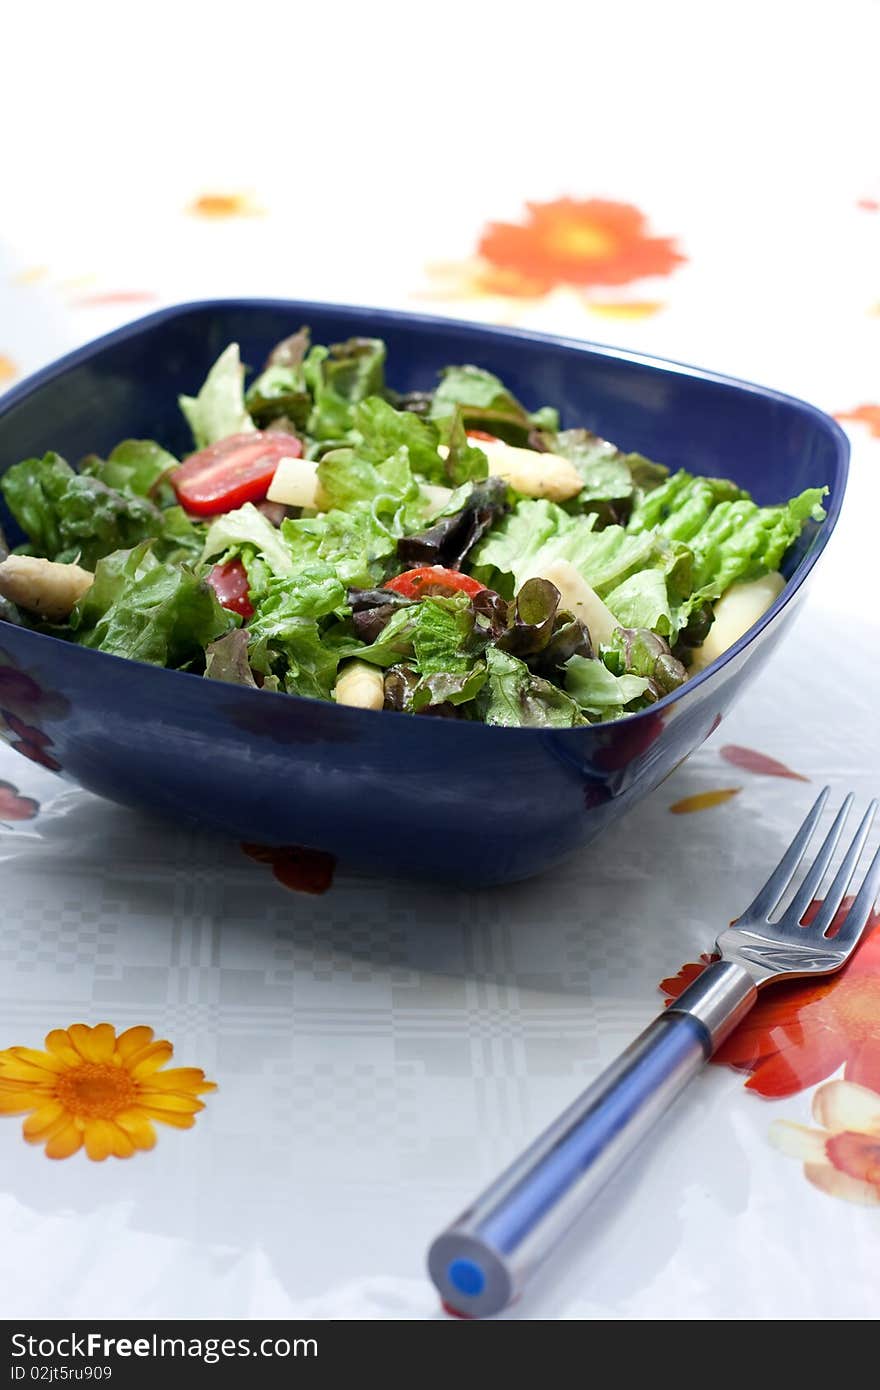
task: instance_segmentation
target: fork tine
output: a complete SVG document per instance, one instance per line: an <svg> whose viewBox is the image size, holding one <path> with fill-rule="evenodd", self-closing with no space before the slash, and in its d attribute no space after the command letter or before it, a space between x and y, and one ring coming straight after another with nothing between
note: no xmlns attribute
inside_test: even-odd
<svg viewBox="0 0 880 1390"><path fill-rule="evenodd" d="M840 930L832 939L835 945L846 947L857 942L867 922L880 891L880 849L877 850L857 895L848 913Z"/></svg>
<svg viewBox="0 0 880 1390"><path fill-rule="evenodd" d="M803 857L817 822L824 808L830 790L827 785L822 790L779 864L751 904L741 916L745 918L760 918L767 919L791 881Z"/></svg>
<svg viewBox="0 0 880 1390"><path fill-rule="evenodd" d="M798 924L821 884L832 858L854 799L850 792L845 799L826 838L820 847L794 899L783 915L783 921L788 925L793 926Z"/></svg>
<svg viewBox="0 0 880 1390"><path fill-rule="evenodd" d="M857 832L843 861L827 893L822 906L807 930L818 936L823 935L830 925L840 906L855 871L869 833L878 805L877 800L872 800L868 807ZM868 874L868 879L872 876L874 869L873 864ZM853 911L854 903L848 915L848 920ZM865 921L867 918L869 907L865 911Z"/></svg>

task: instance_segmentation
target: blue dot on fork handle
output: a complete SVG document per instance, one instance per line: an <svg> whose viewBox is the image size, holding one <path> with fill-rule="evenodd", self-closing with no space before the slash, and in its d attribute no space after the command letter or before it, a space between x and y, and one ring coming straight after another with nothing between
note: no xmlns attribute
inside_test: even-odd
<svg viewBox="0 0 880 1390"><path fill-rule="evenodd" d="M467 1296L474 1297L482 1292L486 1283L486 1277L481 1267L471 1260L459 1258L453 1261L448 1267L447 1276L451 1285L459 1292Z"/></svg>

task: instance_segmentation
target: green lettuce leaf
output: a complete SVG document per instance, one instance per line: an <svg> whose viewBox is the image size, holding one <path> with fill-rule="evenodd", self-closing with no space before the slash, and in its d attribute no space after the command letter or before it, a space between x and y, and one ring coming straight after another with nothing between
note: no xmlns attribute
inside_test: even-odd
<svg viewBox="0 0 880 1390"><path fill-rule="evenodd" d="M206 652L205 677L233 684L258 689L248 658L248 633L243 629L236 629L231 630L224 636L208 645Z"/></svg>
<svg viewBox="0 0 880 1390"><path fill-rule="evenodd" d="M617 521L635 499L661 483L668 476L668 469L636 453L625 454L612 443L583 428L559 432L550 442L551 450L573 461L584 480L584 489L565 509L595 511L606 521Z"/></svg>
<svg viewBox="0 0 880 1390"><path fill-rule="evenodd" d="M116 445L106 460L91 456L80 465L80 474L97 478L108 486L126 495L155 498L161 481L178 466L178 459L153 440L127 439ZM173 493L169 487L168 497L173 499Z"/></svg>
<svg viewBox="0 0 880 1390"><path fill-rule="evenodd" d="M246 408L243 387L245 371L240 359L238 343L232 343L225 350L211 368L197 397L179 396L178 401L181 409L190 426L197 450L235 434L252 431L256 428Z"/></svg>
<svg viewBox="0 0 880 1390"><path fill-rule="evenodd" d="M179 667L202 658L205 648L236 624L234 616L219 605L215 593L187 566L162 563L153 555L151 542L147 541L128 551L119 551L97 562L94 582L70 616L75 639L85 646L120 656L164 666Z"/></svg>
<svg viewBox="0 0 880 1390"><path fill-rule="evenodd" d="M330 566L321 563L300 567L293 578L283 577L270 580L262 592L251 587L250 595L252 603L256 602L256 614L250 621L250 630L255 640L265 637L271 641L284 630L290 619L317 618L329 615L346 605L346 589Z"/></svg>
<svg viewBox="0 0 880 1390"><path fill-rule="evenodd" d="M314 517L287 519L282 523L281 534L289 545L293 561L297 567L321 561L331 566L344 585L368 588L386 578L387 558L394 555L398 537L397 531L375 515L370 504L362 501L345 510L333 509Z"/></svg>
<svg viewBox="0 0 880 1390"><path fill-rule="evenodd" d="M657 699L677 688L687 680L687 671L683 664L674 657L667 643L654 633L645 629L617 628L610 641L601 648L600 655L608 669L616 676L633 675L646 678L649 684L645 694L646 698Z"/></svg>
<svg viewBox="0 0 880 1390"><path fill-rule="evenodd" d="M128 549L146 538L160 535L164 524L162 511L146 498L120 493L97 478L78 474L56 453L48 453L41 459L30 459L11 467L0 481L0 489L12 514L29 539L29 553L66 563L78 560L84 568L93 570L98 559L119 549Z"/></svg>
<svg viewBox="0 0 880 1390"><path fill-rule="evenodd" d="M733 582L750 580L778 568L787 550L799 536L807 520L819 521L826 515L821 503L827 488L810 488L784 505L760 507L747 498L719 503L689 542L694 554L694 592L691 603L692 607L707 599L717 599Z"/></svg>
<svg viewBox="0 0 880 1390"><path fill-rule="evenodd" d="M274 575L292 577L297 571L297 565L289 545L280 531L251 503L246 503L241 508L218 517L210 526L205 538L201 557L203 562L221 557L224 562L238 555L247 547L261 555Z"/></svg>
<svg viewBox="0 0 880 1390"><path fill-rule="evenodd" d="M571 563L600 596L604 596L635 571L667 557L657 538L650 534L629 535L622 527L615 525L595 530L595 515L571 516L560 507L544 499L520 501L509 515L484 538L471 557L473 567L479 570L486 583L507 595L519 589L528 577L541 576L543 568L554 560L565 560Z"/></svg>
<svg viewBox="0 0 880 1390"><path fill-rule="evenodd" d="M337 629L325 631L316 619L294 615L291 605L285 613L280 610L252 620L250 627L249 657L251 668L265 674L263 689L280 689L286 692L325 700L331 698L339 663L351 642Z"/></svg>
<svg viewBox="0 0 880 1390"><path fill-rule="evenodd" d="M634 508L627 527L628 531L635 534L656 528L671 539L688 542L695 536L717 504L749 497L747 493L729 480L704 477L694 477L684 470L679 470L658 487L643 495Z"/></svg>
<svg viewBox="0 0 880 1390"><path fill-rule="evenodd" d="M476 700L478 715L488 724L512 727L572 727L586 722L574 700L557 686L533 674L525 663L496 647L489 647L486 652L487 679Z"/></svg>
<svg viewBox="0 0 880 1390"><path fill-rule="evenodd" d="M456 408L451 414L436 419L434 423L441 441L447 451L443 466L443 476L428 480L457 488L470 481L479 481L487 479L489 475L488 461L483 450L469 442L463 417L460 409Z"/></svg>
<svg viewBox="0 0 880 1390"><path fill-rule="evenodd" d="M416 667L420 674L428 676L444 673L460 673L468 671L473 664L473 656L467 652L474 630L474 614L466 595L460 594L452 597L427 597L413 609L415 620L412 640Z"/></svg>
<svg viewBox="0 0 880 1390"><path fill-rule="evenodd" d="M475 699L487 680L486 661L479 660L468 672L440 672L420 677L412 667L402 664L392 666L387 672L385 678L386 707L416 714L443 706L461 706Z"/></svg>
<svg viewBox="0 0 880 1390"><path fill-rule="evenodd" d="M676 634L680 625L679 612L673 612L666 576L661 568L648 568L631 575L605 596L605 603L624 628L649 629L664 636Z"/></svg>
<svg viewBox="0 0 880 1390"><path fill-rule="evenodd" d="M444 461L438 453L439 433L433 425L410 412L397 410L381 397L372 396L358 403L352 411L352 424L359 437L356 447L358 456L374 464L380 464L392 456L398 456L401 448L406 447L411 470L433 483L446 484L448 480Z"/></svg>
<svg viewBox="0 0 880 1390"><path fill-rule="evenodd" d="M649 680L645 677L627 674L615 676L600 659L572 656L566 666L565 688L569 695L591 720L602 720L620 717L630 703L642 697L649 688Z"/></svg>
<svg viewBox="0 0 880 1390"><path fill-rule="evenodd" d="M381 395L384 388L385 345L381 340L354 338L331 347L313 346L304 361L303 370L313 401L307 424L307 434L318 440L344 440L352 426L352 408L367 397Z"/></svg>
<svg viewBox="0 0 880 1390"><path fill-rule="evenodd" d="M440 383L433 394L430 415L433 420L459 412L467 428L483 430L514 445L526 444L531 428L558 429L558 413L548 406L531 415L494 374L472 364L444 368Z"/></svg>

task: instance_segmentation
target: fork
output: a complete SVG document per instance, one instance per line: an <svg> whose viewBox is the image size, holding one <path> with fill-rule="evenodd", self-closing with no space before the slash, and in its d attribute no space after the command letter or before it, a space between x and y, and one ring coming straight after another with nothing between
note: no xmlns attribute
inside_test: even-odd
<svg viewBox="0 0 880 1390"><path fill-rule="evenodd" d="M718 957L555 1122L432 1243L428 1256L429 1273L446 1306L464 1316L481 1317L498 1313L522 1292L531 1276L576 1219L698 1071L754 1006L760 989L776 980L834 973L846 963L858 943L880 888L880 850L875 854L838 931L828 936L864 850L878 802L872 800L814 919L805 927L801 921L828 870L854 798L848 794L789 906L776 921L769 921L797 872L827 801L829 788L825 786L773 873L745 912L718 936L715 948Z"/></svg>

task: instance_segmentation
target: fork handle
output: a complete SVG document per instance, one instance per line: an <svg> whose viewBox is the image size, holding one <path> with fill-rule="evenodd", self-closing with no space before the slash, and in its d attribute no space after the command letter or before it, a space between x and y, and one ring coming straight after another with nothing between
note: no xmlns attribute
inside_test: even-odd
<svg viewBox="0 0 880 1390"><path fill-rule="evenodd" d="M463 1314L480 1318L500 1311L517 1295L562 1236L754 1003L758 993L751 975L740 966L719 960L708 967L666 1012L655 1019L604 1073L431 1245L428 1258L429 1273L446 1305Z"/></svg>

